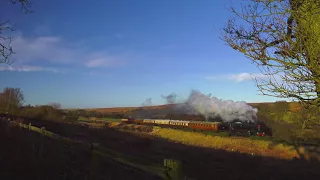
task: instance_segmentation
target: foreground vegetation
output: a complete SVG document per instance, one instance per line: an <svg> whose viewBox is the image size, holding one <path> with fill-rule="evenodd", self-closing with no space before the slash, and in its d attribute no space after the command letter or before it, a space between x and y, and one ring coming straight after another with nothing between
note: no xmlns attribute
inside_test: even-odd
<svg viewBox="0 0 320 180"><path fill-rule="evenodd" d="M200 179L210 179L214 176L220 179L234 179L238 177L254 179L258 176L284 178L290 177L292 173L299 177L305 176L305 169L309 169L308 177L315 177L318 171L319 165L315 162L309 160L305 161L309 157L304 157L305 153L298 150L295 155L293 150L291 151L289 146L278 144L273 144L269 141L254 140L243 138L239 138L215 137L211 135L206 135L198 133L139 125L126 125L126 127L117 122L99 121L80 121L76 122L56 121L52 121L37 119L26 119L25 124L31 123L35 126L40 127L44 126L50 131L60 135L77 141L88 142L97 142L102 148L112 149L112 152L119 152L157 164L163 163L163 159L170 158L176 159L182 161L185 168L185 172L188 176ZM97 164L99 169L107 168L104 163ZM256 171L252 172L251 168L245 168L244 163L247 166L256 167ZM78 146L69 145L76 149L70 152L77 152ZM282 154L280 158L288 160L280 160L277 153ZM133 132L128 133L127 130L131 130L138 129ZM68 158L74 157L72 154L67 154ZM26 133L21 139L29 137ZM232 172L232 174L226 176L226 172ZM81 126L84 122L88 126ZM3 142L8 141L4 137ZM96 129L98 123L100 127ZM95 128L90 128L92 124ZM32 174L37 174L33 170ZM56 148L63 148L63 144L61 147ZM51 158L50 152L48 155ZM72 165L67 167L72 168ZM293 158L298 156L300 158Z"/></svg>
<svg viewBox="0 0 320 180"><path fill-rule="evenodd" d="M0 141L3 146L0 149L0 165L2 168L0 172L0 179L21 179L22 176L25 179L84 179L141 179L145 178L150 179L161 179L159 177L142 172L130 166L128 166L126 161L112 161L112 157L120 158L122 156L115 152L113 153L105 150L94 150L87 145L58 135L35 127L22 125L23 128L19 128L15 125L5 120L0 120ZM107 155L112 153L112 156Z"/></svg>
<svg viewBox="0 0 320 180"><path fill-rule="evenodd" d="M261 140L253 140L248 138L226 137L206 135L200 133L188 132L182 130L162 128L157 127L151 134L176 142L197 146L204 147L208 147L217 149L221 149L229 151L234 151L242 153L245 153L253 155L258 155L274 157L288 159L299 158L295 148L294 147L281 144L276 144L271 141Z"/></svg>
<svg viewBox="0 0 320 180"><path fill-rule="evenodd" d="M111 123L107 126L121 130L150 134L150 135L168 140L173 142L200 147L204 147L209 148L225 150L231 152L235 152L248 154L254 156L263 156L284 159L304 158L305 159L316 158L320 160L320 154L315 154L309 153L307 148L302 146L297 146L285 144L273 141L273 140L267 137L257 138L231 137L221 136L214 134L207 134L200 132L194 132L178 129L163 128L156 126L149 128L152 126L135 125L131 124L125 125L118 123Z"/></svg>

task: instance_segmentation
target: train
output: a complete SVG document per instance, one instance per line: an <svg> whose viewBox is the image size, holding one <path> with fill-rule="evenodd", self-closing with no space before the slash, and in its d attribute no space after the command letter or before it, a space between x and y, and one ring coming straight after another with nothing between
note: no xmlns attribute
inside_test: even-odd
<svg viewBox="0 0 320 180"><path fill-rule="evenodd" d="M234 136L232 135L241 136L259 136L263 137L268 135L265 130L268 128L265 125L256 123L244 123L239 121L229 122L228 123L224 122L217 122L195 121L178 120L164 119L137 119L130 117L131 118L127 118L121 119L121 123L128 124L148 125L168 127L170 128L174 128L187 129L195 131L210 132L227 132L229 136Z"/></svg>
<svg viewBox="0 0 320 180"><path fill-rule="evenodd" d="M262 136L260 137L268 136L272 136L272 132L270 128L269 128L261 122L259 123L244 123L239 121L227 122L212 122L202 121L182 120L160 119L137 119L133 117L128 117L130 118L121 119L121 123L132 124L158 126L173 128L183 129L187 129L195 131L210 132L227 132L230 137L234 135L239 136ZM0 113L0 118L15 122L16 123L24 123L24 118L19 116L11 115L7 113Z"/></svg>

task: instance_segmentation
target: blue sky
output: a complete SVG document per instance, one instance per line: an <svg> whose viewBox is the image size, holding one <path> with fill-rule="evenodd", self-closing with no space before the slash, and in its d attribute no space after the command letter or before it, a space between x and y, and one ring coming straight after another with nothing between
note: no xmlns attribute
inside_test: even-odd
<svg viewBox="0 0 320 180"><path fill-rule="evenodd" d="M37 1L33 0L32 9L36 12L26 15L19 12L19 7L1 1L0 6L4 7L0 13L1 17L8 19L14 24L15 32L11 33L15 38L12 45L16 53L11 59L15 61L11 66L0 64L0 88L9 87L19 87L24 91L26 104L46 104L50 102L59 102L65 108L76 107L81 108L127 106L139 106L148 98L152 98L153 105L162 104L166 101L160 97L174 92L181 98L187 98L192 89L227 100L254 102L275 101L276 99L259 95L256 87L248 74L254 73L259 75L259 70L246 58L241 54L228 47L220 38L220 30L232 14L226 9L230 5L230 1L219 0L215 1L209 0L196 1L192 0L178 1L163 0L159 1L141 0L126 0L108 1L102 0L90 1L73 0ZM239 6L240 1L233 1L234 6Z"/></svg>

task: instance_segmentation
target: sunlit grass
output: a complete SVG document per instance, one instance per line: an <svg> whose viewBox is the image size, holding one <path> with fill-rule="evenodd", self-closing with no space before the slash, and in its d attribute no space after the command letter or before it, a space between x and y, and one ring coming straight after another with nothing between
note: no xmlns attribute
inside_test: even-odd
<svg viewBox="0 0 320 180"><path fill-rule="evenodd" d="M89 119L88 118L81 116L77 119L80 121L84 121Z"/></svg>
<svg viewBox="0 0 320 180"><path fill-rule="evenodd" d="M110 122L120 122L121 120L122 119L110 118L98 118L98 120L102 120Z"/></svg>
<svg viewBox="0 0 320 180"><path fill-rule="evenodd" d="M208 135L180 130L155 127L151 134L171 141L178 142L189 145L221 149L229 151L244 153L255 155L269 156L287 159L291 159L298 156L298 155L292 146L289 146L281 144L276 144L271 141L267 140L259 140L247 138L237 137L227 137Z"/></svg>
<svg viewBox="0 0 320 180"><path fill-rule="evenodd" d="M100 121L115 122L120 122L121 120L122 119L112 118L102 118L90 117L88 118L81 116L77 119L80 121Z"/></svg>
<svg viewBox="0 0 320 180"><path fill-rule="evenodd" d="M299 154L297 152L297 148L286 144L280 143L273 141L271 137L259 137L255 136L245 137L229 137L227 133L203 132L193 132L190 130L163 128L156 126L149 126L130 124L122 124L118 122L112 122L107 124L108 127L117 129L121 131L132 131L132 133L141 133L147 135L147 134L158 137L166 139L171 141L188 145L218 149L234 152L249 154L254 156L258 155L271 157L284 159L288 159L299 158ZM300 153L304 151L300 146L298 149Z"/></svg>

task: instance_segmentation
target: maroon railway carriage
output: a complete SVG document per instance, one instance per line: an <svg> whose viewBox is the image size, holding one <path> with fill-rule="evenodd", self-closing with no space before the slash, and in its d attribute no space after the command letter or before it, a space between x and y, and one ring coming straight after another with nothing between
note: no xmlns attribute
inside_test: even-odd
<svg viewBox="0 0 320 180"><path fill-rule="evenodd" d="M197 130L208 131L219 131L219 125L222 123L218 122L198 122L194 121L196 122L189 122L189 123L188 127L194 130L195 130L199 129Z"/></svg>

